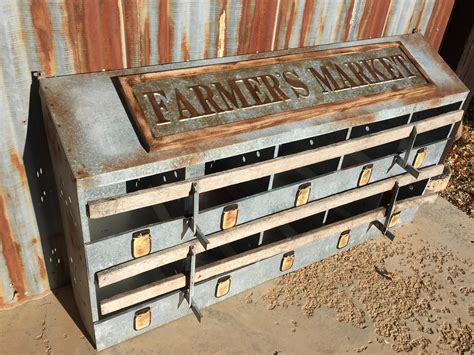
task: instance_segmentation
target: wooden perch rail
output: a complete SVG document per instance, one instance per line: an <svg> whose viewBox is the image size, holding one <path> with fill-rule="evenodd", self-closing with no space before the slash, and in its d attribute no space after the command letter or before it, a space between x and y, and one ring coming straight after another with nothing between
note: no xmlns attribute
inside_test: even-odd
<svg viewBox="0 0 474 355"><path fill-rule="evenodd" d="M415 126L417 131L421 133L445 126L461 120L463 111L459 110L415 123L394 128L377 133L333 144L320 148L245 166L209 175L195 179L182 181L161 186L89 202L88 207L88 214L91 219L101 218L165 202L189 196L193 182L198 182L200 193L206 192L248 181L317 163L398 140L407 138Z"/></svg>
<svg viewBox="0 0 474 355"><path fill-rule="evenodd" d="M287 251L296 249L318 240L320 240L345 230L349 230L360 225L385 217L386 210L383 206L372 211L331 224L314 230L244 252L203 266L196 269L195 280L197 282L203 281L213 277L279 254ZM186 276L181 273L129 291L123 292L100 302L100 308L102 315L108 314L170 292L177 290L186 286ZM418 206L424 203L433 202L437 197L436 193L423 196L411 198L404 200L397 204L397 210L403 210Z"/></svg>
<svg viewBox="0 0 474 355"><path fill-rule="evenodd" d="M207 250L241 239L264 230L268 230L336 207L387 191L397 182L402 186L418 181L409 174L405 174L384 180L356 189L345 192L319 200L294 208L256 219L246 223L238 225L230 229L208 235L209 242ZM194 246L195 253L201 253L205 251L204 247L195 239L175 246L110 268L97 273L97 283L100 288L184 258L187 256L190 246ZM438 165L422 169L418 180L424 180L442 173L444 166Z"/></svg>

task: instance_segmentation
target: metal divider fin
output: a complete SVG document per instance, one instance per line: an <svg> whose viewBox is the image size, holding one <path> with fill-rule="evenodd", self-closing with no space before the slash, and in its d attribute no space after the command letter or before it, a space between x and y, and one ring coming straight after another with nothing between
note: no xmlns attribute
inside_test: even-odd
<svg viewBox="0 0 474 355"><path fill-rule="evenodd" d="M205 234L201 230L198 225L199 209L199 188L197 182L193 182L191 192L193 200L193 216L189 218L187 222L188 229L187 233L190 230L197 239L202 245L206 250L209 241Z"/></svg>
<svg viewBox="0 0 474 355"><path fill-rule="evenodd" d="M186 290L181 292L178 307L179 307L184 299L186 299L190 308L200 323L203 315L193 298L194 294L194 284L196 264L196 254L194 249L194 245L191 245L189 249L189 260L190 258L188 281ZM201 230L198 225L199 209L199 187L197 182L193 182L191 191L190 191L193 201L193 216L187 219L187 225L188 229L186 233L191 232L206 250L209 241L205 234Z"/></svg>
<svg viewBox="0 0 474 355"><path fill-rule="evenodd" d="M417 133L416 126L414 126L408 138L408 145L403 157L403 158L399 155L398 154L395 158L395 163L402 167L404 169L410 174L416 178L418 178L418 177L420 173L418 169L414 167L410 164L408 164L408 160L411 152L412 151L417 137Z"/></svg>
<svg viewBox="0 0 474 355"><path fill-rule="evenodd" d="M397 199L400 187L398 182L395 182L394 186L393 186L391 195L391 199L386 211L385 220L383 224L377 220L371 223L382 232L382 234L392 241L394 240L395 236L389 229L389 225L392 217L394 213L395 204Z"/></svg>
<svg viewBox="0 0 474 355"><path fill-rule="evenodd" d="M187 279L187 285L186 289L180 292L178 308L181 306L183 300L186 299L188 303L188 308L190 308L200 323L203 316L200 309L196 303L193 298L194 294L194 290L196 263L196 254L194 250L194 246L190 246L188 255L190 260L189 267L189 273Z"/></svg>

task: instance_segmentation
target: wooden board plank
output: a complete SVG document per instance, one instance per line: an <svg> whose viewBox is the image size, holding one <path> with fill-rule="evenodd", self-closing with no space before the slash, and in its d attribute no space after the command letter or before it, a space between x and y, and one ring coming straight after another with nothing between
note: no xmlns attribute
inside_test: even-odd
<svg viewBox="0 0 474 355"><path fill-rule="evenodd" d="M201 267L196 270L195 280L202 281L223 273L230 271L279 254L283 252L295 249L324 238L344 230L351 229L355 227L384 217L386 210L382 207L357 216L322 227L318 229L266 245ZM186 276L183 274L177 274L162 280L128 291L121 293L100 302L101 315L105 315L178 289L185 287L186 283ZM401 211L412 207L416 207L423 203L428 203L433 202L437 197L436 193L412 198L399 202L398 207Z"/></svg>
<svg viewBox="0 0 474 355"><path fill-rule="evenodd" d="M391 178L367 185L363 187L345 192L309 203L302 206L283 211L238 225L230 229L208 235L209 243L206 249L209 250L263 231L271 229L333 208L390 190L396 181L403 186L441 174L444 168L443 164L422 169L418 180L408 174ZM184 258L188 255L189 247L193 246L196 254L207 251L197 240L192 240L158 252L115 266L97 273L97 283L100 288Z"/></svg>
<svg viewBox="0 0 474 355"><path fill-rule="evenodd" d="M330 145L320 148L241 167L205 176L200 178L183 181L130 193L124 194L109 198L88 202L88 212L90 219L100 218L181 198L188 196L193 182L198 182L200 192L205 192L290 170L338 157L408 137L412 129L416 127L418 133L429 131L461 120L463 111L459 110L412 124L395 128L358 138Z"/></svg>
<svg viewBox="0 0 474 355"><path fill-rule="evenodd" d="M164 71L135 74L119 77L119 82L130 113L135 121L142 142L148 150L168 149L188 145L194 142L277 125L307 119L330 112L342 111L355 106L366 106L375 102L386 101L433 94L436 88L416 60L400 42L382 43L276 56L230 63ZM374 81L355 71L356 66L363 72L371 69L359 64L365 61L376 61L378 76ZM346 80L340 78L341 72Z"/></svg>

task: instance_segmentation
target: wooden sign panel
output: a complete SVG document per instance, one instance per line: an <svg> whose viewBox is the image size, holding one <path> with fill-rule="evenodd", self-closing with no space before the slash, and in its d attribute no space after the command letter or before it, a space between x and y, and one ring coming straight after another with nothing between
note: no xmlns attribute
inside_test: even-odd
<svg viewBox="0 0 474 355"><path fill-rule="evenodd" d="M317 51L214 65L118 77L130 112L137 126L142 139L149 150L182 144L219 135L228 135L314 117L332 107L350 107L356 101L366 105L385 96L387 100L407 94L427 90L431 85L417 63L398 42L373 45L359 46L323 51Z"/></svg>

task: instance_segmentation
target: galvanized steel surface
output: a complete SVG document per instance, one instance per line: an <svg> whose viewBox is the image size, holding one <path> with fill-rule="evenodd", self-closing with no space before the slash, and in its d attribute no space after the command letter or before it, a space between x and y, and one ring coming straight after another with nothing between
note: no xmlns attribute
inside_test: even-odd
<svg viewBox="0 0 474 355"><path fill-rule="evenodd" d="M327 236L295 250L295 260L292 268L286 271L280 271L280 267L282 256L281 254L274 256L248 266L226 273L226 276L230 276L232 281L229 293L219 298L214 297L217 281L222 275L206 280L195 285L195 299L197 304L204 308L233 296L258 285L264 282L321 260L337 253L336 245L340 233ZM97 342L96 347L100 350L177 319L191 313L191 309L183 305L177 308L176 306L179 302L179 292L173 292L165 296L158 297L124 311L120 311L108 318L94 324ZM353 247L380 235L377 229L366 224L362 224L352 228L349 247ZM137 332L131 326L135 312L148 306L152 311L152 322L150 327ZM402 212L399 224L406 224L413 220L418 208L408 208Z"/></svg>
<svg viewBox="0 0 474 355"><path fill-rule="evenodd" d="M0 13L0 129L2 141L0 153L0 232L2 251L0 255L0 305L10 304L48 289L48 275L52 288L65 281L65 256L61 250L62 243L56 221L47 218L47 212L57 206L51 172L47 163L37 157L46 155L44 137L39 133L42 129L35 86L31 86L31 71L42 70L48 75L61 75L145 65L224 56L407 33L420 31L435 48L439 47L455 0L336 0L313 0L299 1L275 0L145 1L106 0L102 1L44 0L3 0Z"/></svg>
<svg viewBox="0 0 474 355"><path fill-rule="evenodd" d="M79 186L86 189L103 186L177 169L269 147L298 139L302 139L369 122L382 120L433 107L464 100L467 89L431 47L419 34L407 35L340 43L297 49L291 52L299 53L364 45L400 42L418 63L432 83L434 90L410 94L406 93L387 101L367 102L363 105L353 105L347 110L330 110L318 113L316 121L311 116L249 131L239 132L227 136L221 135L216 139L207 139L189 144L173 145L166 149L148 153L140 143L138 136L123 105L111 78L121 75L136 74L151 70L162 71L225 63L288 54L287 50L198 61L177 63L98 73L46 78L41 80L40 87L41 96L48 104L47 108L63 146L67 159Z"/></svg>

